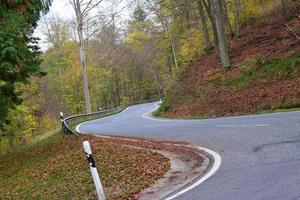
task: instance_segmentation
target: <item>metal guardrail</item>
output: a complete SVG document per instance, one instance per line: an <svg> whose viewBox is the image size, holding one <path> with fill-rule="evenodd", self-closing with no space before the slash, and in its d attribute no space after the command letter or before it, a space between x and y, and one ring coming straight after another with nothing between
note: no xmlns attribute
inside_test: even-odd
<svg viewBox="0 0 300 200"><path fill-rule="evenodd" d="M78 133L75 131L74 131L72 126L75 126L74 127L78 124L82 122L100 118L108 116L114 114L116 114L122 111L126 108L130 106L146 103L155 102L155 101L159 101L159 99L151 99L153 100L149 100L141 101L139 102L126 105L122 105L116 108L112 109L95 112L88 114L83 114L75 115L64 118L62 111L60 114L61 123L62 127L62 131L66 134L73 134L77 135Z"/></svg>
<svg viewBox="0 0 300 200"><path fill-rule="evenodd" d="M118 107L113 109L105 110L100 111L88 114L81 114L68 117L64 118L62 114L61 114L60 118L61 116L62 131L66 134L77 134L77 132L73 130L72 126L77 126L75 125L81 122L82 122L99 118L114 114L115 114L122 111L125 107L124 106L120 106Z"/></svg>

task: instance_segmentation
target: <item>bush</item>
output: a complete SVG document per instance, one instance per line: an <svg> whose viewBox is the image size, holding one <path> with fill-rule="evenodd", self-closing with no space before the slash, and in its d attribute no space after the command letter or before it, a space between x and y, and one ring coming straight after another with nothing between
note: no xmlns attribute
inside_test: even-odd
<svg viewBox="0 0 300 200"><path fill-rule="evenodd" d="M159 116L161 112L165 112L168 111L169 107L170 109L170 104L168 100L166 99L164 99L160 106L157 110L152 113L154 116Z"/></svg>

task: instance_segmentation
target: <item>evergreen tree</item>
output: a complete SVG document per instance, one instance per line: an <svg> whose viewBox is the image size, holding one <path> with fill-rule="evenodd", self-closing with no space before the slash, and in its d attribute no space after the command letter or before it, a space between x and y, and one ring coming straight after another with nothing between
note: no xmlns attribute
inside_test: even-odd
<svg viewBox="0 0 300 200"><path fill-rule="evenodd" d="M15 84L18 82L26 82L29 76L38 72L40 63L39 54L39 50L37 43L38 38L34 38L32 35L33 31L36 26L41 14L41 11L46 12L51 4L51 0L30 0L26 1L9 0L5 1L0 1L0 112L0 128L2 128L8 114L9 109L20 103L21 101L18 94L15 89Z"/></svg>
<svg viewBox="0 0 300 200"><path fill-rule="evenodd" d="M133 19L139 22L143 22L145 21L147 16L146 13L143 8L139 5L138 4L133 13Z"/></svg>

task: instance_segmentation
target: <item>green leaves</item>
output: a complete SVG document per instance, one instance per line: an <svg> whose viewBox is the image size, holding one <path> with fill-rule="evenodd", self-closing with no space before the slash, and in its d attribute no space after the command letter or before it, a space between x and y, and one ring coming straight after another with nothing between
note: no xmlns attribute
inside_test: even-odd
<svg viewBox="0 0 300 200"><path fill-rule="evenodd" d="M131 47L135 50L139 50L144 42L145 42L150 39L150 37L147 33L140 31L136 29L134 29L127 37L125 42Z"/></svg>
<svg viewBox="0 0 300 200"><path fill-rule="evenodd" d="M133 16L134 19L139 22L143 22L145 21L147 16L146 13L140 5L138 5L134 11Z"/></svg>
<svg viewBox="0 0 300 200"><path fill-rule="evenodd" d="M12 64L8 62L3 62L2 64L1 62L0 68L0 72L3 72L8 71L12 69Z"/></svg>
<svg viewBox="0 0 300 200"><path fill-rule="evenodd" d="M17 50L13 47L7 47L3 49L1 53L2 59L6 59L17 60Z"/></svg>
<svg viewBox="0 0 300 200"><path fill-rule="evenodd" d="M22 0L13 0L13 4L17 5L22 3Z"/></svg>
<svg viewBox="0 0 300 200"><path fill-rule="evenodd" d="M16 93L14 84L18 82L26 82L28 77L38 71L40 62L39 57L39 50L36 44L36 38L31 37L34 28L40 16L39 12L45 8L47 9L51 1L40 1L42 0L30 1L15 0L11 1L1 1L0 4L0 81L6 82L0 86L0 103L1 107L0 122L0 128L3 126L8 110L12 108L19 103L18 94ZM28 43L32 43L29 47Z"/></svg>

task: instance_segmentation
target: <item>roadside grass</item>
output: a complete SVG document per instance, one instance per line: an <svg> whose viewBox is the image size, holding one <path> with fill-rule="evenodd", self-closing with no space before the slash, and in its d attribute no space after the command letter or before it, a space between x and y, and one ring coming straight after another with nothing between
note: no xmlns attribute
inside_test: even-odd
<svg viewBox="0 0 300 200"><path fill-rule="evenodd" d="M197 118L218 117L233 116L257 113L263 111L279 111L299 108L300 90L299 84L300 80L300 46L294 35L289 32L285 28L287 24L295 31L299 31L299 18L293 14L289 21L284 21L281 15L278 14L280 7L275 7L261 16L264 20L254 20L241 29L241 34L238 39L234 38L229 41L230 51L230 56L232 67L225 70L220 67L219 52L216 48L211 53L205 54L190 63L181 74L179 74L169 86L166 91L166 96L169 102L169 107L166 111L156 112L157 116L172 118L189 118L193 117ZM293 5L296 9L299 3L293 1ZM298 13L295 9L291 13Z"/></svg>
<svg viewBox="0 0 300 200"><path fill-rule="evenodd" d="M156 117L158 117L162 111L163 112L164 112L168 110L170 106L169 101L166 99L165 98L157 110L156 110L151 114Z"/></svg>
<svg viewBox="0 0 300 200"><path fill-rule="evenodd" d="M286 59L281 60L279 61L269 62L265 60L260 59L256 60L255 67L254 69L250 67L250 69L242 73L239 77L229 80L225 82L225 85L228 85L238 89L243 89L252 81L263 81L268 77L273 76L277 76L284 80L295 78L296 76L300 74L300 55L299 53Z"/></svg>
<svg viewBox="0 0 300 200"><path fill-rule="evenodd" d="M293 100L295 101L286 102L279 104L265 104L257 108L257 114L262 114L278 112L283 112L296 111L300 111L300 100Z"/></svg>
<svg viewBox="0 0 300 200"><path fill-rule="evenodd" d="M57 133L35 144L20 148L14 152L8 155L0 157L0 190L1 198L6 199L96 199L96 194L87 162L82 147L83 140L89 140L93 150L94 156L104 187L108 199L133 199L138 192L145 188L164 175L170 166L169 160L160 154L148 150L132 148L120 145L116 142L107 141L106 139L89 136L66 136L61 133Z"/></svg>
<svg viewBox="0 0 300 200"><path fill-rule="evenodd" d="M260 113L282 112L296 110L300 110L299 93L297 90L295 82L300 78L300 54L297 53L285 59L274 61L268 61L261 59L249 59L239 65L228 70L222 70L217 73L210 79L203 83L198 88L201 93L196 104L191 104L189 109L187 101L183 104L176 98L176 103L171 104L169 100L165 99L162 104L157 110L152 113L157 117L195 119L210 118L233 115L238 115ZM219 99L218 94L224 95L225 99ZM279 88L285 88L283 93ZM196 109L191 109L194 105ZM178 110L181 114L178 115ZM177 105L183 105L182 107Z"/></svg>

